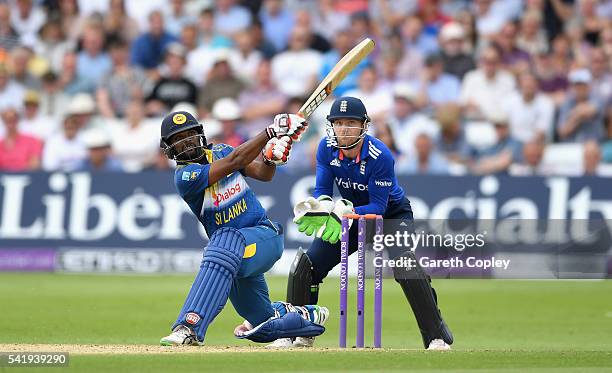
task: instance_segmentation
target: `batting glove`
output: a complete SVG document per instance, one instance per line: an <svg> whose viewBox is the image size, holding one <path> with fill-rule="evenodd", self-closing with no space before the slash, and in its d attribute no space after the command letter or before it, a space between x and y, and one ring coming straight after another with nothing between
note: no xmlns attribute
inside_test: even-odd
<svg viewBox="0 0 612 373"><path fill-rule="evenodd" d="M325 227L321 235L321 239L334 245L340 239L342 231L341 218L345 215L354 213L353 203L351 201L344 199L339 199L335 202L334 207L327 220L325 224Z"/></svg>
<svg viewBox="0 0 612 373"><path fill-rule="evenodd" d="M279 138L285 136L289 136L294 141L299 141L307 128L308 124L305 119L298 115L292 114L279 114L275 116L273 123L266 128L266 132L269 139L276 137Z"/></svg>
<svg viewBox="0 0 612 373"><path fill-rule="evenodd" d="M289 158L292 144L292 141L289 136L284 136L280 138L274 137L268 141L266 145L262 151L263 159L265 163L271 165L273 164L278 166L286 164Z"/></svg>
<svg viewBox="0 0 612 373"><path fill-rule="evenodd" d="M326 223L334 206L332 198L326 195L322 195L316 199L312 197L308 197L307 199L296 204L294 208L294 217L293 221L298 224L298 230L309 236L316 234L317 238L322 234Z"/></svg>

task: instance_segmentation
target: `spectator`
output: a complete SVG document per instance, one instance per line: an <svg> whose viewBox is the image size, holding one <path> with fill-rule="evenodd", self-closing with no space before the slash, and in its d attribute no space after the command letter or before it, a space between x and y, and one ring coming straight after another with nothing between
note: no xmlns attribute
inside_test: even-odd
<svg viewBox="0 0 612 373"><path fill-rule="evenodd" d="M236 45L236 49L232 49L229 53L229 60L233 70L236 72L237 77L248 83L252 83L256 78L255 74L257 69L263 58L263 56L261 52L255 49L253 38L247 30L237 32L234 37Z"/></svg>
<svg viewBox="0 0 612 373"><path fill-rule="evenodd" d="M434 107L444 104L458 102L460 90L460 82L458 78L443 71L443 62L442 57L438 54L432 54L425 59L425 70L422 75L420 86L423 93L426 97L428 103Z"/></svg>
<svg viewBox="0 0 612 373"><path fill-rule="evenodd" d="M154 86L150 94L147 98L147 113L150 115L163 115L169 111L173 106L180 102L196 103L198 98L198 91L196 85L186 77L184 73L185 61L185 50L183 46L177 43L168 45L166 54L165 63L167 71L158 82Z"/></svg>
<svg viewBox="0 0 612 373"><path fill-rule="evenodd" d="M263 27L260 21L256 19L253 23L248 32L252 35L256 49L260 51L266 59L270 59L276 54L276 50L274 46L270 41L265 38L264 34Z"/></svg>
<svg viewBox="0 0 612 373"><path fill-rule="evenodd" d="M520 22L520 28L516 40L516 46L530 54L532 58L537 55L543 53L547 53L549 48L548 41L544 30L542 27L542 16L540 12L534 10L530 10L525 12Z"/></svg>
<svg viewBox="0 0 612 373"><path fill-rule="evenodd" d="M368 12L374 21L375 22L383 27L383 32L388 33L394 28L398 28L405 19L411 14L415 14L419 7L419 3L427 3L416 0L396 0L392 1L388 0L380 0L376 1L370 1Z"/></svg>
<svg viewBox="0 0 612 373"><path fill-rule="evenodd" d="M242 110L243 124L244 132L249 138L255 135L272 122L275 115L281 113L286 103L287 99L278 89L271 80L271 69L269 61L263 59L260 63L255 74L255 80L253 84L242 92L238 99L239 106Z"/></svg>
<svg viewBox="0 0 612 373"><path fill-rule="evenodd" d="M393 102L393 98L388 89L380 85L378 81L378 75L376 71L373 67L367 67L362 70L357 89L351 90L345 93L346 96L356 97L360 99L368 109L368 113L375 122L385 116L392 108Z"/></svg>
<svg viewBox="0 0 612 373"><path fill-rule="evenodd" d="M60 71L59 85L64 93L69 96L73 96L80 93L92 93L96 90L93 81L77 74L78 60L77 56L72 50L65 53L62 62L62 67Z"/></svg>
<svg viewBox="0 0 612 373"><path fill-rule="evenodd" d="M350 21L348 14L341 12L336 9L334 0L319 0L315 7L313 8L311 13L313 17L313 26L314 30L322 35L328 40L333 40L340 31L349 29Z"/></svg>
<svg viewBox="0 0 612 373"><path fill-rule="evenodd" d="M12 27L10 22L11 16L11 9L7 3L0 3L0 50L4 50L10 52L12 49L20 44L20 37L16 30Z"/></svg>
<svg viewBox="0 0 612 373"><path fill-rule="evenodd" d="M157 121L146 122L144 118L144 108L141 100L132 100L126 106L125 122L115 123L110 130L112 146L115 155L120 160L123 167L126 172L138 172L142 170L150 164L154 160L159 149L158 126Z"/></svg>
<svg viewBox="0 0 612 373"><path fill-rule="evenodd" d="M293 14L283 6L283 1L279 0L264 0L262 8L259 13L259 17L262 23L263 29L263 37L271 42L277 52L283 51L287 46L290 36L290 34L295 22Z"/></svg>
<svg viewBox="0 0 612 373"><path fill-rule="evenodd" d="M46 20L46 14L39 4L34 5L32 0L15 0L15 6L11 12L11 25L13 27L23 40L27 40L30 42L34 42L37 38L37 33Z"/></svg>
<svg viewBox="0 0 612 373"><path fill-rule="evenodd" d="M90 94L82 93L72 97L66 111L66 115L73 117L79 126L79 129L90 129L99 126L103 126L95 115L96 109L96 105L93 98Z"/></svg>
<svg viewBox="0 0 612 373"><path fill-rule="evenodd" d="M401 35L397 33L392 33L387 40L389 41L387 50L382 55L383 62L390 62L386 57L393 54L395 60L395 58L399 59L397 67L397 75L398 79L413 81L418 80L422 73L424 63L422 54L417 49L408 49L404 48L403 40L401 39Z"/></svg>
<svg viewBox="0 0 612 373"><path fill-rule="evenodd" d="M11 60L13 79L19 84L26 89L38 90L41 86L40 79L34 75L29 70L29 64L33 56L33 52L31 49L21 46L20 46L13 49L11 53Z"/></svg>
<svg viewBox="0 0 612 373"><path fill-rule="evenodd" d="M569 85L567 79L567 75L559 71L553 60L555 58L550 54L544 53L536 56L534 60L534 72L538 80L538 84L541 91L552 99L556 106L559 106L564 99L565 99L566 91Z"/></svg>
<svg viewBox="0 0 612 373"><path fill-rule="evenodd" d="M502 28L500 32L492 37L495 43L501 52L501 60L506 69L517 74L529 70L531 62L530 59L530 55L526 52L522 50L516 45L517 31L517 27L515 23L511 22L507 22Z"/></svg>
<svg viewBox="0 0 612 373"><path fill-rule="evenodd" d="M289 50L278 54L272 59L272 74L273 80L282 92L288 96L307 96L310 92L317 82L318 75L321 68L321 54L315 50L308 49L308 35L309 31L301 27L297 27L293 29L289 43Z"/></svg>
<svg viewBox="0 0 612 373"><path fill-rule="evenodd" d="M391 89L396 84L402 81L414 81L411 79L406 79L400 74L404 73L401 70L403 66L399 65L403 62L401 59L401 55L395 51L389 50L381 54L381 55L377 60L376 68L379 73L379 85L382 87Z"/></svg>
<svg viewBox="0 0 612 373"><path fill-rule="evenodd" d="M554 104L551 99L539 91L537 78L531 73L528 72L521 75L519 79L519 92L514 93L503 102L502 106L509 116L510 133L512 137L524 143L535 141L551 140L554 115Z"/></svg>
<svg viewBox="0 0 612 373"><path fill-rule="evenodd" d="M461 80L467 72L476 68L475 62L472 56L465 52L465 33L463 27L457 23L452 22L443 26L439 34L440 43L441 49L440 53L444 66L444 71L455 76Z"/></svg>
<svg viewBox="0 0 612 373"><path fill-rule="evenodd" d="M191 51L197 50L198 44L198 28L196 23L191 24L187 24L181 29L180 36L180 43L186 48L188 56Z"/></svg>
<svg viewBox="0 0 612 373"><path fill-rule="evenodd" d="M551 176L552 170L548 169L542 161L544 156L545 144L540 141L533 141L524 144L522 151L522 162L512 164L509 169L509 174L512 176Z"/></svg>
<svg viewBox="0 0 612 373"><path fill-rule="evenodd" d="M496 111L489 116L488 120L494 125L497 138L496 144L484 149L473 149L472 152L475 162L470 169L472 173L478 175L501 173L506 173L512 163L520 162L522 148L520 142L511 137L508 126L508 118L504 112Z"/></svg>
<svg viewBox="0 0 612 373"><path fill-rule="evenodd" d="M111 141L107 133L102 130L94 129L83 134L83 138L88 150L88 155L81 163L76 170L82 171L95 172L106 172L104 171L118 172L123 171L122 165L118 159L116 159L112 153Z"/></svg>
<svg viewBox="0 0 612 373"><path fill-rule="evenodd" d="M436 146L449 161L454 163L465 164L468 162L470 154L470 148L467 142L461 121L461 110L459 106L455 104L447 104L439 106L435 113L435 118L440 127L440 135L438 140Z"/></svg>
<svg viewBox="0 0 612 373"><path fill-rule="evenodd" d="M322 67L319 74L319 82L332 70L335 65L354 45L354 41L350 34L347 30L340 30L335 37L333 49L325 53L322 57ZM370 63L370 59L366 57L352 70L334 90L334 94L339 97L344 95L347 90L355 89L360 75L364 68Z"/></svg>
<svg viewBox="0 0 612 373"><path fill-rule="evenodd" d="M34 137L22 133L19 127L20 123L19 112L14 108L10 108L3 109L0 115L5 128L5 132L3 137L0 141L0 170L5 171L28 171L40 169L41 154L42 150L42 143Z"/></svg>
<svg viewBox="0 0 612 373"><path fill-rule="evenodd" d="M53 171L70 172L75 171L87 156L87 150L80 134L80 125L74 116L67 116L63 119L62 130L50 136L46 141L44 146L42 162L42 168L46 171L55 172Z"/></svg>
<svg viewBox="0 0 612 373"><path fill-rule="evenodd" d="M406 18L401 27L401 34L404 41L404 48L408 50L416 50L420 55L425 56L437 52L439 48L436 36L428 33L423 32L423 21L417 16L413 15Z"/></svg>
<svg viewBox="0 0 612 373"><path fill-rule="evenodd" d="M124 117L127 106L131 100L143 100L145 94L150 88L150 83L144 71L137 67L131 67L129 64L129 47L127 43L119 38L109 43L109 52L112 63L112 70L105 74L96 93L96 98L99 110L102 116L107 118Z"/></svg>
<svg viewBox="0 0 612 373"><path fill-rule="evenodd" d="M17 108L21 106L25 92L25 89L18 83L13 80L10 76L6 65L0 62L0 111L6 108L11 107Z"/></svg>
<svg viewBox="0 0 612 373"><path fill-rule="evenodd" d="M411 174L426 174L443 175L449 173L449 166L446 160L438 151L434 150L432 139L430 137L427 133L421 133L416 136L414 144L416 152L416 156L407 158L405 165L398 167L401 172Z"/></svg>
<svg viewBox="0 0 612 373"><path fill-rule="evenodd" d="M476 28L480 36L485 40L489 40L496 34L501 31L502 28L507 19L505 15L495 11L493 4L493 0L475 0L475 8Z"/></svg>
<svg viewBox="0 0 612 373"><path fill-rule="evenodd" d="M107 53L103 50L105 42L105 38L102 27L96 23L91 23L85 27L82 40L83 50L77 54L77 74L80 78L90 80L94 87L98 86L103 76L111 70L112 66L111 60Z"/></svg>
<svg viewBox="0 0 612 373"><path fill-rule="evenodd" d="M224 97L228 97L236 99L246 86L240 79L236 77L229 62L229 57L227 51L219 50L216 55L213 65L208 76L207 83L200 89L198 105L200 109L206 112L210 112L214 103L218 100Z"/></svg>
<svg viewBox="0 0 612 373"><path fill-rule="evenodd" d="M165 22L167 31L171 34L176 36L180 35L185 26L193 24L197 21L197 17L189 13L185 8L184 0L170 0L170 6L166 9L165 16Z"/></svg>
<svg viewBox="0 0 612 373"><path fill-rule="evenodd" d="M583 142L589 140L599 141L603 139L604 133L604 106L599 97L595 96L591 91L592 77L590 72L585 69L572 70L568 78L571 85L571 93L567 98L560 108L559 117L557 124L557 134L562 142Z"/></svg>
<svg viewBox="0 0 612 373"><path fill-rule="evenodd" d="M476 26L476 16L472 13L466 9L458 12L455 16L456 22L460 25L463 30L464 34L462 49L466 53L472 55L476 52L478 43L480 38Z"/></svg>
<svg viewBox="0 0 612 373"><path fill-rule="evenodd" d="M420 1L417 13L418 17L423 20L423 26L424 33L433 37L436 37L442 25L451 21L451 18L444 14L441 8L441 0L431 0L429 1Z"/></svg>
<svg viewBox="0 0 612 373"><path fill-rule="evenodd" d="M602 174L601 161L602 159L601 150L597 142L589 140L584 143L583 148L583 175L588 176L599 176Z"/></svg>
<svg viewBox="0 0 612 373"><path fill-rule="evenodd" d="M501 66L500 53L496 48L488 47L483 50L480 59L480 68L467 73L462 83L460 101L463 105L467 115L471 118L482 118L487 116L487 114L498 109L499 103L515 91L515 84L514 77L506 71L502 70Z"/></svg>
<svg viewBox="0 0 612 373"><path fill-rule="evenodd" d="M295 27L301 27L309 31L309 41L308 45L310 49L318 51L322 53L326 53L331 49L331 45L328 40L323 37L317 33L313 30L310 12L304 9L296 11L295 18Z"/></svg>
<svg viewBox="0 0 612 373"><path fill-rule="evenodd" d="M418 111L417 100L418 102L418 93L413 87L405 83L395 85L393 92L393 101L391 114L386 121L391 129L397 146L401 154L410 158L415 156L415 151L414 146L417 135L423 133L429 134L431 138L437 138L439 131L438 126L426 116Z"/></svg>
<svg viewBox="0 0 612 373"><path fill-rule="evenodd" d="M236 101L232 98L227 97L217 100L214 104L212 110L212 115L214 119L220 122L221 126L221 133L218 142L227 144L233 147L236 147L245 141L244 137L240 135L238 131L239 127L239 122L241 118L241 110Z"/></svg>
<svg viewBox="0 0 612 373"><path fill-rule="evenodd" d="M68 37L69 41L73 43L77 42L82 32L85 21L85 17L81 16L77 0L58 0L59 8L59 14L60 22L62 26L64 35Z"/></svg>
<svg viewBox="0 0 612 373"><path fill-rule="evenodd" d="M224 50L232 47L232 41L226 37L215 32L214 29L214 18L212 9L203 9L199 17L198 28L199 32L198 39L197 48L188 51L187 57L186 76L195 83L198 87L204 84L212 66L215 58L219 50Z"/></svg>
<svg viewBox="0 0 612 373"><path fill-rule="evenodd" d="M360 41L366 38L372 38L375 42L379 41L372 25L369 15L366 11L358 11L351 14L350 21L350 27L349 29L351 32L354 40ZM373 51L370 57L375 57L378 51Z"/></svg>
<svg viewBox="0 0 612 373"><path fill-rule="evenodd" d="M247 9L240 5L236 4L236 0L216 0L216 4L214 20L215 30L220 33L227 36L233 36L236 32L247 29L251 23L251 14Z"/></svg>
<svg viewBox="0 0 612 373"><path fill-rule="evenodd" d="M72 42L66 39L61 24L58 20L51 19L40 29L40 37L34 47L37 57L43 58L47 63L52 71L56 72L60 71L63 57L65 53L75 48Z"/></svg>
<svg viewBox="0 0 612 373"><path fill-rule="evenodd" d="M592 48L590 56L590 70L593 80L592 92L600 97L605 104L612 104L612 72L610 66L610 60L601 48Z"/></svg>
<svg viewBox="0 0 612 373"><path fill-rule="evenodd" d="M20 126L23 133L34 137L43 142L47 139L59 129L59 124L54 117L43 115L40 109L40 97L37 91L27 91L24 97L23 110L23 117Z"/></svg>
<svg viewBox="0 0 612 373"><path fill-rule="evenodd" d="M110 0L108 12L105 14L103 22L104 29L110 40L123 40L131 42L138 36L139 30L137 21L128 15L125 8L125 4L124 0Z"/></svg>
<svg viewBox="0 0 612 373"><path fill-rule="evenodd" d="M209 48L228 48L232 46L232 42L230 38L220 33L215 27L215 10L212 8L206 8L200 12L198 24L199 28L199 45L208 47Z"/></svg>
<svg viewBox="0 0 612 373"><path fill-rule="evenodd" d="M584 39L593 46L597 45L599 41L601 31L608 20L601 18L597 13L596 8L598 1L596 0L579 0L575 19L579 24L584 33Z"/></svg>
<svg viewBox="0 0 612 373"><path fill-rule="evenodd" d="M69 96L64 93L61 88L58 76L51 71L49 71L42 75L42 88L40 92L40 111L42 115L55 118L58 122L63 115L65 109L69 102Z"/></svg>
<svg viewBox="0 0 612 373"><path fill-rule="evenodd" d="M162 61L167 45L178 40L176 37L166 31L164 27L163 15L158 11L152 11L149 16L149 31L136 38L132 45L131 56L130 61L132 65L139 66L147 70L155 69Z"/></svg>

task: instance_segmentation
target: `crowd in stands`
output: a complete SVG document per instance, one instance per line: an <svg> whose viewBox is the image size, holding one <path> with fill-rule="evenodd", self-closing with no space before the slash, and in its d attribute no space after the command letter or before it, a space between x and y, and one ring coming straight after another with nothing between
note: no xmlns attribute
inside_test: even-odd
<svg viewBox="0 0 612 373"><path fill-rule="evenodd" d="M333 94L359 97L365 104L372 120L369 131L383 140L396 155L396 171L401 174L509 174L515 176L540 175L612 175L612 0L112 0L0 0L0 171L18 172L34 170L57 171L117 171L170 170L173 166L159 149L159 127L163 116L173 110L189 110L202 121L208 140L237 146L267 126L278 112L296 112L317 84L347 51L367 36L375 40L377 48L348 75ZM310 119L311 126L302 142L296 145L286 172L312 171L317 143L324 136L325 116L333 100L327 100Z"/></svg>

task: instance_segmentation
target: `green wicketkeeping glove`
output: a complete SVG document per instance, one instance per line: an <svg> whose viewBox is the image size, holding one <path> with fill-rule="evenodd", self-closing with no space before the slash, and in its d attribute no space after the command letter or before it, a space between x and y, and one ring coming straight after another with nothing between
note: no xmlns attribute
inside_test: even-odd
<svg viewBox="0 0 612 373"><path fill-rule="evenodd" d="M353 205L351 201L344 199L338 199L334 205L334 208L330 214L325 225L324 231L321 236L321 239L334 245L341 237L342 229L341 221L341 217L345 215L354 213Z"/></svg>
<svg viewBox="0 0 612 373"><path fill-rule="evenodd" d="M294 208L294 217L293 221L298 224L298 230L309 236L316 234L317 238L322 234L326 223L334 206L332 198L328 196L323 195L318 198L308 197L307 199L296 204Z"/></svg>

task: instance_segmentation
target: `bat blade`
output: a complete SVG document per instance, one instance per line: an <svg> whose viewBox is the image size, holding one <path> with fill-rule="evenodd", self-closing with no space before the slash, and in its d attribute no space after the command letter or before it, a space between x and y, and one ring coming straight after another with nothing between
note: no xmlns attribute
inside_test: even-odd
<svg viewBox="0 0 612 373"><path fill-rule="evenodd" d="M307 119L311 115L342 81L367 55L371 53L375 46L374 40L366 38L350 50L334 67L321 82L299 110L298 114Z"/></svg>

